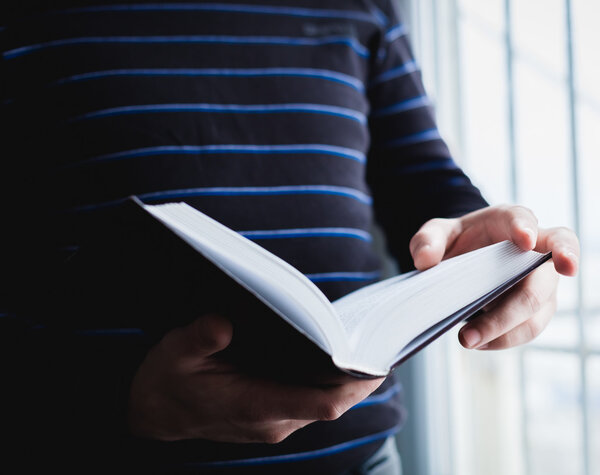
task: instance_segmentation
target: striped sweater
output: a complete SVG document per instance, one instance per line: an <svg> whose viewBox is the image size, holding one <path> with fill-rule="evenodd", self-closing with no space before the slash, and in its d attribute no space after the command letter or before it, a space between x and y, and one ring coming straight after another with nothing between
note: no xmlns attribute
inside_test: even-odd
<svg viewBox="0 0 600 475"><path fill-rule="evenodd" d="M383 439L399 429L403 418L399 387L392 379L337 421L311 424L275 446L226 444L194 440L171 443L137 440L127 435L124 422L128 385L149 347L142 331L129 328L101 328L80 333L53 326L53 315L20 317L19 307L33 297L54 268L93 233L96 217L134 193L149 204L183 199L293 264L333 300L379 278L379 262L371 246L370 228L376 220L385 230L390 250L404 268L409 268L408 240L424 221L435 216L454 216L486 205L483 198L456 164L441 139L402 25L389 0L239 0L144 3L60 1L49 7L43 2L10 2L1 6L0 69L4 151L0 164L0 196L7 230L2 237L3 283L0 293L4 372L12 392L5 406L15 415L14 430L24 429L17 450L37 449L56 459L73 460L73 449L90 455L87 460L114 461L115 454L126 454L134 470L202 473L212 471L275 473L339 473L373 454ZM64 428L64 440L49 441L57 424Z"/></svg>

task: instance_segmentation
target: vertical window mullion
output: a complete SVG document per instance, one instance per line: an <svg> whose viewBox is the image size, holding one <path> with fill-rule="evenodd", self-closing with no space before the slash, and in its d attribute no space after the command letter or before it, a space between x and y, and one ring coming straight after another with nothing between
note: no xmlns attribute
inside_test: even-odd
<svg viewBox="0 0 600 475"><path fill-rule="evenodd" d="M505 41L506 53L508 108L508 124L510 164L510 195L513 202L518 202L517 161L515 119L515 95L514 91L515 87L514 70L514 49L512 33L511 10L511 0L505 0L504 4L505 8Z"/></svg>
<svg viewBox="0 0 600 475"><path fill-rule="evenodd" d="M510 192L511 202L518 203L517 161L515 115L515 89L514 66L514 48L512 31L511 8L511 0L504 0L505 32L506 66L507 94L508 103L507 112L509 144L510 184ZM530 449L528 441L528 418L526 400L525 360L524 356L525 350L521 349L519 353L518 366L520 386L519 390L521 402L521 407L523 427L522 436L524 466L527 473L531 473L532 463L531 465Z"/></svg>
<svg viewBox="0 0 600 475"><path fill-rule="evenodd" d="M569 108L569 125L573 187L573 221L576 234L581 235L579 191L579 171L577 135L577 116L576 112L577 102L575 87L575 74L573 44L572 0L565 0L566 23L567 65L568 96ZM587 392L588 387L586 366L587 360L584 314L583 309L583 282L578 276L577 289L577 314L580 344L579 352L580 362L581 393L583 444L583 467L585 475L590 475L590 430L589 426ZM581 275L581 267L578 274Z"/></svg>

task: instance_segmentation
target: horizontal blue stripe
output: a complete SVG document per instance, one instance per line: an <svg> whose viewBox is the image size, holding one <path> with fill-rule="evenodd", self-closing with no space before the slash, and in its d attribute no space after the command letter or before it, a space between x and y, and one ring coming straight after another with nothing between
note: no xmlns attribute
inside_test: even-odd
<svg viewBox="0 0 600 475"><path fill-rule="evenodd" d="M410 61L398 67L389 70L377 76L369 83L369 87L372 87L387 81L418 71L419 67L415 61Z"/></svg>
<svg viewBox="0 0 600 475"><path fill-rule="evenodd" d="M389 22L388 18L387 17L380 8L378 8L376 4L369 0L364 1L364 2L373 16L376 18L378 23L382 26L386 26Z"/></svg>
<svg viewBox="0 0 600 475"><path fill-rule="evenodd" d="M112 36L67 38L19 47L4 52L2 56L8 60L44 49L73 45L90 44L107 44L111 43L140 44L173 43L214 44L242 44L292 46L317 46L339 44L347 46L354 50L356 54L364 58L369 58L369 50L354 38L341 36L333 36L317 38L297 37L257 36L200 35L175 35L171 36Z"/></svg>
<svg viewBox="0 0 600 475"><path fill-rule="evenodd" d="M4 312L0 312L0 318L14 317L13 316L15 315L13 314Z"/></svg>
<svg viewBox="0 0 600 475"><path fill-rule="evenodd" d="M446 180L445 184L452 187L459 186L472 186L470 181L467 177L463 175L464 176L455 176L450 178Z"/></svg>
<svg viewBox="0 0 600 475"><path fill-rule="evenodd" d="M309 274L305 274L306 277L313 282L347 281L365 281L377 279L380 275L380 271L374 271L370 272L337 272L325 273Z"/></svg>
<svg viewBox="0 0 600 475"><path fill-rule="evenodd" d="M400 384L396 383L385 391L383 393L371 395L362 401L352 407L351 410L369 406L373 405L382 404L391 400L395 395L400 393L402 389Z"/></svg>
<svg viewBox="0 0 600 475"><path fill-rule="evenodd" d="M215 187L168 190L137 195L138 199L148 202L206 196L268 196L291 195L329 195L347 197L368 205L372 204L372 198L364 192L351 188L345 187L322 185L299 185L294 186L252 187ZM75 207L66 211L71 212L91 211L121 204L129 198L124 197L114 200Z"/></svg>
<svg viewBox="0 0 600 475"><path fill-rule="evenodd" d="M441 137L437 128L427 130L391 140L384 143L384 147L398 147L421 143L434 140L441 139Z"/></svg>
<svg viewBox="0 0 600 475"><path fill-rule="evenodd" d="M222 187L200 188L164 192L148 193L137 196L144 200L153 201L192 196L251 196L284 195L319 194L342 196L352 198L365 204L371 204L372 200L370 196L363 192L352 188L336 186L322 185L301 185L297 186L250 187Z"/></svg>
<svg viewBox="0 0 600 475"><path fill-rule="evenodd" d="M157 76L210 77L299 77L321 79L344 84L361 92L365 89L361 80L346 74L328 70L308 68L250 68L226 69L204 68L158 68L156 69L121 69L89 72L62 78L54 82L53 85L59 85L72 82L113 77L144 76Z"/></svg>
<svg viewBox="0 0 600 475"><path fill-rule="evenodd" d="M368 242L372 240L371 234L363 230L352 228L342 228L328 227L326 228L308 228L288 229L266 230L237 231L242 235L252 240L267 239L282 239L295 238L318 237L347 237L359 239Z"/></svg>
<svg viewBox="0 0 600 475"><path fill-rule="evenodd" d="M405 26L401 24L394 27L385 32L385 40L389 42L391 42L407 34L407 30Z"/></svg>
<svg viewBox="0 0 600 475"><path fill-rule="evenodd" d="M330 115L350 119L364 124L366 119L364 114L355 110L341 107L318 104L304 103L269 104L251 104L247 105L231 104L215 104L198 103L194 104L158 104L125 106L105 109L83 114L69 120L75 121L129 114L166 112L204 112L227 113L310 113Z"/></svg>
<svg viewBox="0 0 600 475"><path fill-rule="evenodd" d="M75 331L76 334L88 336L97 335L107 335L105 336L114 335L143 335L144 331L138 328L103 328L101 329L93 329L79 330Z"/></svg>
<svg viewBox="0 0 600 475"><path fill-rule="evenodd" d="M157 155L192 154L196 155L201 154L319 154L336 156L353 160L362 163L366 162L366 157L364 153L356 150L343 147L321 144L262 145L227 145L218 144L214 145L190 145L149 147L107 154L91 158L68 166L77 166L92 163L118 160Z"/></svg>
<svg viewBox="0 0 600 475"><path fill-rule="evenodd" d="M148 4L124 5L114 5L83 7L66 9L55 13L75 13L121 11L210 11L289 16L316 18L325 18L348 19L361 21L371 23L378 23L378 20L371 15L363 12L331 9L320 9L296 7L257 5L210 3L199 4L177 3L168 4L150 3Z"/></svg>
<svg viewBox="0 0 600 475"><path fill-rule="evenodd" d="M380 117L387 116L431 105L430 99L426 96L420 96L411 99L405 100L395 104L388 106L376 109L371 113L371 117L375 118Z"/></svg>
<svg viewBox="0 0 600 475"><path fill-rule="evenodd" d="M390 429L363 437L324 448L311 451L265 457L260 457L234 460L197 463L188 463L184 466L191 467L225 467L248 466L263 465L281 463L294 462L313 459L336 454L392 436L400 430L401 426L397 425Z"/></svg>

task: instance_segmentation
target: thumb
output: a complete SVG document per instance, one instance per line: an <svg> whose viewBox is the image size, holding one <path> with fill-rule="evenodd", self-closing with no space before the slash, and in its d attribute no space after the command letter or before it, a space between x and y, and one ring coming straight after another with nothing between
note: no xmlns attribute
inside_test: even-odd
<svg viewBox="0 0 600 475"><path fill-rule="evenodd" d="M454 242L460 233L460 221L457 219L450 219L436 218L426 222L413 237L410 242L409 247L416 269L421 270L425 270L438 264L443 258L447 250Z"/></svg>
<svg viewBox="0 0 600 475"><path fill-rule="evenodd" d="M167 347L167 348L180 362L184 366L197 363L199 359L204 359L224 349L230 344L232 336L232 326L230 321L226 318L219 315L212 314L208 314L198 318L186 326L177 328L169 332L162 341Z"/></svg>

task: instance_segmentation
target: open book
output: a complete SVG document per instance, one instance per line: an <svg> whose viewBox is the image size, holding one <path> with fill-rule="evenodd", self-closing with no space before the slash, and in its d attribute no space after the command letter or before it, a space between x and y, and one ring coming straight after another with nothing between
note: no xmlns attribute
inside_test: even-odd
<svg viewBox="0 0 600 475"><path fill-rule="evenodd" d="M362 288L332 303L325 296L313 283L295 268L258 245L195 209L183 203L147 205L135 200L138 205L210 262L230 279L229 287L238 285L248 291L292 327L315 344L332 359L335 366L351 374L373 376L386 375L395 366L456 324L472 315L493 299L505 291L550 257L533 251L526 252L506 241L446 260L429 270L404 274Z"/></svg>

